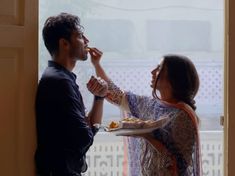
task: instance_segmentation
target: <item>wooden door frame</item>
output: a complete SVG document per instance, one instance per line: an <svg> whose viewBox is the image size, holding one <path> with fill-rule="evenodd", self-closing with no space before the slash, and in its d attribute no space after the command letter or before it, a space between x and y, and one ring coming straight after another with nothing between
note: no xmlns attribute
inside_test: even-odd
<svg viewBox="0 0 235 176"><path fill-rule="evenodd" d="M224 175L227 176L233 176L235 173L235 142L234 138L235 130L235 22L233 18L235 18L235 10L234 12L235 5L235 1L233 0L225 0L225 70L225 80L225 86L224 90L225 100L225 115L224 138Z"/></svg>

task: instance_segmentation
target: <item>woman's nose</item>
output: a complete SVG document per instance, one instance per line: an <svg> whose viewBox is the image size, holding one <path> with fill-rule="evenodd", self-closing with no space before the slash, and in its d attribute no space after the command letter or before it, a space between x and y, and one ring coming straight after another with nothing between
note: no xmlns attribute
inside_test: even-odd
<svg viewBox="0 0 235 176"><path fill-rule="evenodd" d="M154 75L156 74L157 69L155 69L151 71L151 74Z"/></svg>

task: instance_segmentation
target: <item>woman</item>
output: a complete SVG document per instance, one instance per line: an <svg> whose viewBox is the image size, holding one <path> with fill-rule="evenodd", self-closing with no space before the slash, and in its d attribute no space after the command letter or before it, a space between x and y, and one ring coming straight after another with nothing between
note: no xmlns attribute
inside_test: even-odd
<svg viewBox="0 0 235 176"><path fill-rule="evenodd" d="M198 132L198 119L194 112L196 108L194 98L198 91L199 87L199 80L197 72L194 65L187 57L178 55L168 55L164 56L161 62L152 72L152 85L151 83L153 97L149 97L136 95L130 92L125 92L115 85L108 77L100 64L101 52L95 48L91 48L90 53L93 57L92 62L96 70L96 74L108 83L108 91L106 98L108 101L131 113L132 116L145 120L150 119L158 119L162 117L169 117L169 120L159 128L150 134L139 135L139 138L128 137L129 161L130 175L135 176L164 176L168 175L173 176L200 176L201 174L200 148ZM98 89L95 78L92 78L88 84L88 89L93 92Z"/></svg>

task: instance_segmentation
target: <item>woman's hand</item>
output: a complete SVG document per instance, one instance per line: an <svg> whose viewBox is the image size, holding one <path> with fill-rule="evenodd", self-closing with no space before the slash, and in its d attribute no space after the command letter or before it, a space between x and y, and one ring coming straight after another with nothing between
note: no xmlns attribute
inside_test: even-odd
<svg viewBox="0 0 235 176"><path fill-rule="evenodd" d="M87 84L87 87L89 91L93 94L97 96L104 97L107 95L108 90L108 86L107 82L100 78L99 77L97 78L93 76L92 76Z"/></svg>
<svg viewBox="0 0 235 176"><path fill-rule="evenodd" d="M98 65L100 61L103 54L104 53L96 48L90 48L89 52L91 56L91 61L94 66Z"/></svg>

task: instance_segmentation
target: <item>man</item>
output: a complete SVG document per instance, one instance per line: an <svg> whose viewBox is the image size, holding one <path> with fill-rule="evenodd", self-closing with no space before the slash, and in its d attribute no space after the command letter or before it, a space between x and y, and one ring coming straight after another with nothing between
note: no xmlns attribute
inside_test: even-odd
<svg viewBox="0 0 235 176"><path fill-rule="evenodd" d="M95 125L101 123L103 107L103 98L101 97L95 96L92 108L87 117L86 116L82 97L80 93L78 85L76 83L76 75L72 71L76 64L77 60L87 60L88 56L88 40L83 33L83 28L80 24L80 19L76 16L66 13L62 13L57 16L49 17L44 24L43 33L43 37L45 45L51 56L52 60L48 62L48 66L44 72L39 83L36 100L36 111L37 133L38 144L35 156L37 172L38 176L80 176L82 172L86 172L87 166L85 160L85 155L91 145L92 145L94 136L98 130ZM107 90L107 85L102 81L95 85L99 87L96 93L100 95L105 95ZM103 53L94 48L89 49L89 53L93 59L99 59Z"/></svg>

